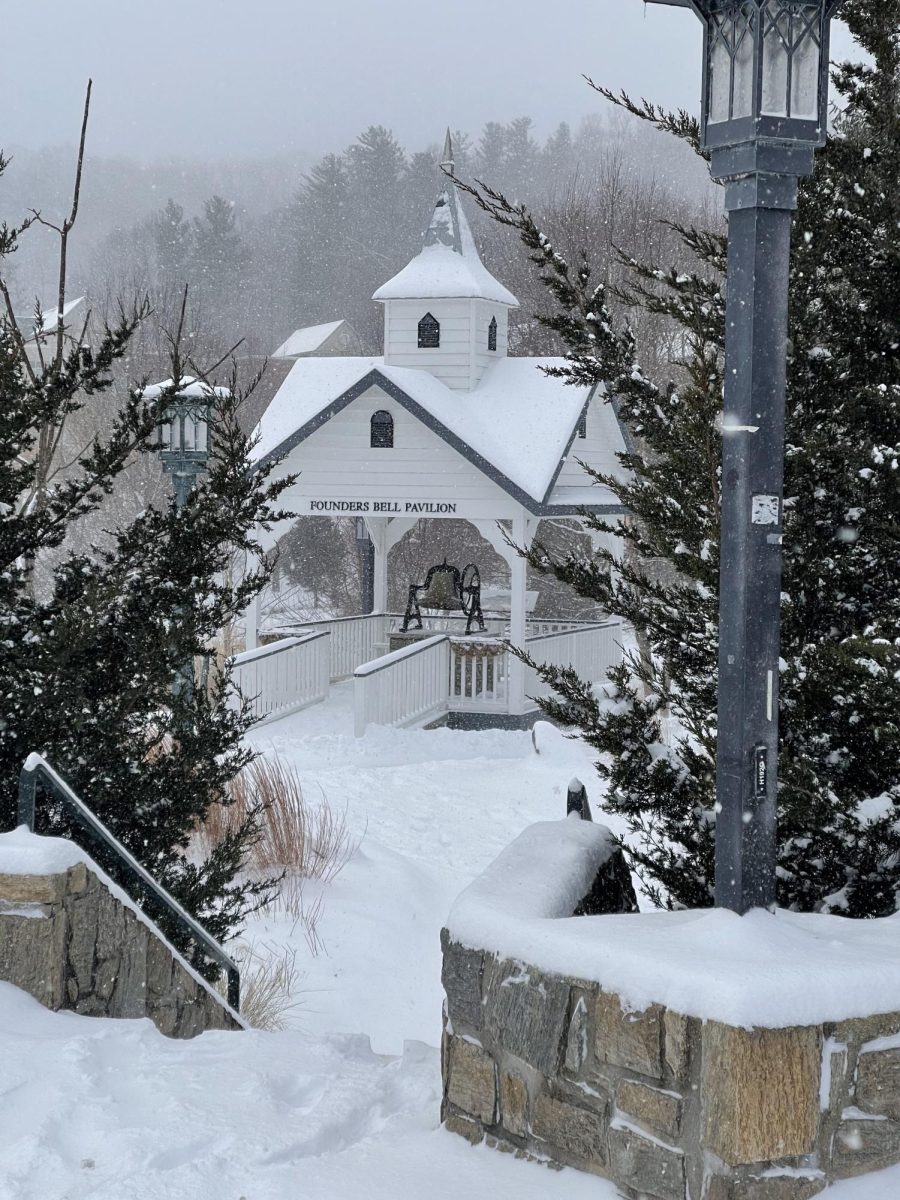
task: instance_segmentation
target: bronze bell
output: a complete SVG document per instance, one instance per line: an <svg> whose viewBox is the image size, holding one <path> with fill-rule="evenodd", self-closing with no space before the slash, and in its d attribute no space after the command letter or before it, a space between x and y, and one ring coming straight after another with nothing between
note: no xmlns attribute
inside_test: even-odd
<svg viewBox="0 0 900 1200"><path fill-rule="evenodd" d="M443 565L433 569L428 590L420 595L418 601L420 606L435 609L446 612L463 610L458 588L458 572L453 566Z"/></svg>

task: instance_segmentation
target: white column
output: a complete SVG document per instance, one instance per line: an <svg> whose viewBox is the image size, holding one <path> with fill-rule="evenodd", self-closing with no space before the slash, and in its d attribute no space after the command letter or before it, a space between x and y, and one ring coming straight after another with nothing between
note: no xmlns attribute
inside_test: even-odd
<svg viewBox="0 0 900 1200"><path fill-rule="evenodd" d="M625 545L622 539L613 534L595 530L582 526L590 538L592 554L596 555L599 549L608 550L613 556L616 563L621 562L624 556L624 549ZM619 569L615 566L611 566L611 579L614 586L619 580Z"/></svg>
<svg viewBox="0 0 900 1200"><path fill-rule="evenodd" d="M525 559L511 550L509 560L510 567L510 643L517 648L524 648L526 639L526 599L527 565ZM509 712L514 715L522 715L526 709L525 682L525 666L519 659L511 655L509 665ZM516 546L527 548L531 540L527 533L529 523L523 515L512 520L511 537Z"/></svg>
<svg viewBox="0 0 900 1200"><path fill-rule="evenodd" d="M374 548L374 613L383 613L387 611L388 593L387 558L388 554L387 541L388 518L366 517L366 522Z"/></svg>
<svg viewBox="0 0 900 1200"><path fill-rule="evenodd" d="M374 612L385 613L388 607L388 559L390 550L397 544L404 535L418 523L418 518L384 518L367 516L365 519L375 551L374 558Z"/></svg>
<svg viewBox="0 0 900 1200"><path fill-rule="evenodd" d="M515 550L509 547L496 523L484 521L472 522L510 566L510 641L513 646L524 648L527 632L527 605L526 598L527 576L527 563ZM525 681L525 666L516 658L509 654L508 689L508 710L511 715L522 715L526 710ZM515 546L525 549L530 547L537 529L538 521L529 517L525 510L511 521L510 535Z"/></svg>

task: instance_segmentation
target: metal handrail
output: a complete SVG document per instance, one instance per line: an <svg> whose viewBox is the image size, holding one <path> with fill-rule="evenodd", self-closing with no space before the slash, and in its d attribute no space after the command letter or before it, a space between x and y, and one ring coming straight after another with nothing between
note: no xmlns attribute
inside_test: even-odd
<svg viewBox="0 0 900 1200"><path fill-rule="evenodd" d="M48 784L55 796L61 800L75 820L111 850L145 895L149 893L192 938L201 945L210 958L222 967L227 976L227 1002L235 1012L239 1012L240 994L240 977L237 965L218 943L149 873L118 840L41 755L33 753L25 761L19 776L18 820L34 833L38 777Z"/></svg>

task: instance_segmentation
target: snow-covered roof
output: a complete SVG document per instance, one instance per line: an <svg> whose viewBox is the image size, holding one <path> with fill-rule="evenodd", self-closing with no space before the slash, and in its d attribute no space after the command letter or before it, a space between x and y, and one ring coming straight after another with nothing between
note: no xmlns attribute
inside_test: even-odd
<svg viewBox="0 0 900 1200"><path fill-rule="evenodd" d="M66 302L61 310L56 307L42 311L40 315L40 326L45 337L56 333L60 317L64 323L71 316L74 311L85 304L85 297L83 296ZM35 319L34 312L26 316L16 317L16 323L28 340L36 340L38 324Z"/></svg>
<svg viewBox="0 0 900 1200"><path fill-rule="evenodd" d="M546 376L539 367L562 363L562 359L502 358L491 365L476 389L469 393L452 389L427 371L386 365L381 357L360 358L337 357L298 359L258 424L259 441L253 452L256 461L281 455L308 436L345 403L371 386L378 386L407 407L482 468L489 467L504 480L539 505L545 502L590 394L589 388L568 386L561 379ZM612 405L603 404L597 411L604 439L615 453L627 448ZM619 504L605 488L587 488L588 496L578 501L590 506Z"/></svg>
<svg viewBox="0 0 900 1200"><path fill-rule="evenodd" d="M451 298L479 298L518 308L517 299L488 272L481 261L455 184L449 181L438 196L430 223L426 231L422 251L397 274L374 293L373 300Z"/></svg>
<svg viewBox="0 0 900 1200"><path fill-rule="evenodd" d="M223 398L230 396L230 388L219 386L213 386L192 376L185 375L181 377L177 396L190 399L199 398L209 398L214 395ZM171 389L174 385L174 380L170 377L155 384L146 386L141 392L141 397L146 400L158 399L162 393Z"/></svg>
<svg viewBox="0 0 900 1200"><path fill-rule="evenodd" d="M318 349L344 324L343 319L298 329L291 334L273 354L274 358L294 357L313 353Z"/></svg>
<svg viewBox="0 0 900 1200"><path fill-rule="evenodd" d="M61 311L55 307L42 312L41 317L45 331L56 327L60 315L64 321L76 308L84 303L85 297L82 296L70 301L66 302Z"/></svg>

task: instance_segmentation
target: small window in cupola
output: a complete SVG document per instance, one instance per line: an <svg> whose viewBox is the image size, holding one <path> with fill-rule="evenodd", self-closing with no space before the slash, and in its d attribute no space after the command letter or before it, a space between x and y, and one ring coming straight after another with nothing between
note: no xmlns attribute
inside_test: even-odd
<svg viewBox="0 0 900 1200"><path fill-rule="evenodd" d="M439 348L440 344L440 324L429 311L418 323L418 348L426 349Z"/></svg>
<svg viewBox="0 0 900 1200"><path fill-rule="evenodd" d="M495 353L497 349L497 335L498 327L496 317L492 317L488 327L488 350Z"/></svg>
<svg viewBox="0 0 900 1200"><path fill-rule="evenodd" d="M385 410L378 410L372 415L370 425L370 447L375 448L393 448L394 440L394 423L391 414Z"/></svg>

